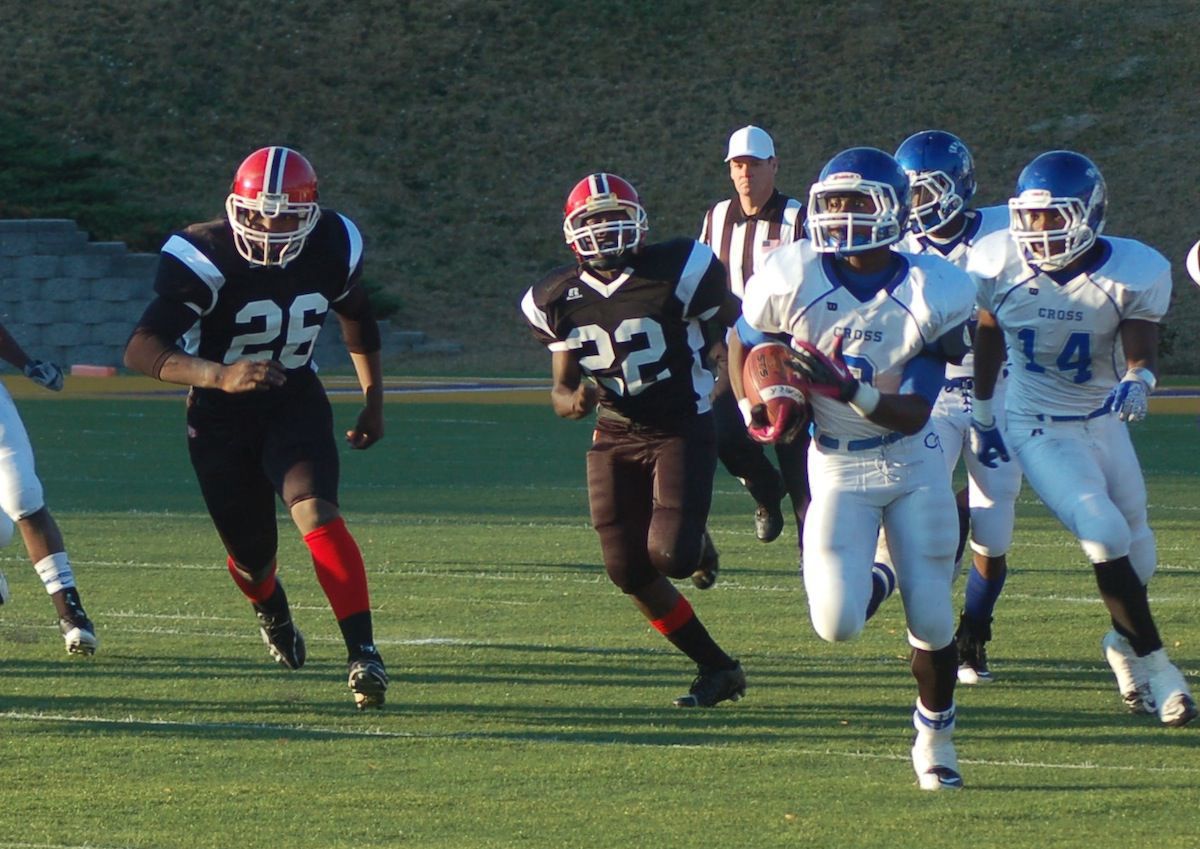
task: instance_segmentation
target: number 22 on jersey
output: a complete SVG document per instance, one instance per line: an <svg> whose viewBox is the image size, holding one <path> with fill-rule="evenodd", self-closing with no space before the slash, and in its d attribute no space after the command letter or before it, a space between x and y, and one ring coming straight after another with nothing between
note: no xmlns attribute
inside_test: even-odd
<svg viewBox="0 0 1200 849"><path fill-rule="evenodd" d="M654 370L654 366L660 365L666 350L666 341L660 323L649 317L627 318L619 324L611 334L597 324L585 325L572 329L567 339L568 344L577 349L587 342L595 343L596 353L580 357L579 364L605 386L622 395L630 396L637 395L656 382L670 376L670 370L664 367ZM617 353L616 344L629 345L640 338L643 346L621 356ZM621 376L611 373L619 358Z"/></svg>

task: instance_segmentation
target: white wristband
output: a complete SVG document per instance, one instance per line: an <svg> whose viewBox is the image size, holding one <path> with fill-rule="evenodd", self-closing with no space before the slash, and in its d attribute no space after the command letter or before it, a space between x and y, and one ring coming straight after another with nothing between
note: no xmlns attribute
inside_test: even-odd
<svg viewBox="0 0 1200 849"><path fill-rule="evenodd" d="M747 427L749 427L752 421L752 405L748 398L742 398L738 400L738 408Z"/></svg>
<svg viewBox="0 0 1200 849"><path fill-rule="evenodd" d="M972 418L978 423L986 427L992 427L995 423L995 418L992 409L992 399L981 399L977 397L972 400Z"/></svg>
<svg viewBox="0 0 1200 849"><path fill-rule="evenodd" d="M854 395L848 403L860 416L867 418L877 408L882 394L872 385L860 382Z"/></svg>
<svg viewBox="0 0 1200 849"><path fill-rule="evenodd" d="M1122 379L1123 381L1138 380L1144 383L1147 388L1147 393L1153 393L1157 384L1156 376L1148 368L1142 367L1128 369Z"/></svg>

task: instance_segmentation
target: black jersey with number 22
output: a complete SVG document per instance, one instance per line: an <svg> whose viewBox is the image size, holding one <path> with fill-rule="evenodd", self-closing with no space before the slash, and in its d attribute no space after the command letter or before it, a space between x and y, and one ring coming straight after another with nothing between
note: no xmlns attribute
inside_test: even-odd
<svg viewBox="0 0 1200 849"><path fill-rule="evenodd" d="M601 404L632 420L649 424L668 424L672 419L708 411L713 378L702 357L706 342L700 323L716 314L728 296L725 270L709 248L689 238L649 245L631 257L627 267L610 279L577 264L556 269L527 291L521 308L537 339L553 351L578 351L580 367L601 385Z"/></svg>

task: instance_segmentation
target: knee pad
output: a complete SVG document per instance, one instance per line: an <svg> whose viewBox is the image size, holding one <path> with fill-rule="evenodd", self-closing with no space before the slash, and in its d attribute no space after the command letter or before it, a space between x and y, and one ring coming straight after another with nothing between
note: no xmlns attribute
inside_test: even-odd
<svg viewBox="0 0 1200 849"><path fill-rule="evenodd" d="M45 505L43 487L36 478L31 481L27 482L16 493L8 493L4 499L4 511L10 516L16 516L19 520L33 515L44 509Z"/></svg>
<svg viewBox="0 0 1200 849"><path fill-rule="evenodd" d="M702 549L702 534L681 534L673 540L658 541L651 539L648 553L651 566L660 574L678 580L689 577L698 567Z"/></svg>
<svg viewBox="0 0 1200 849"><path fill-rule="evenodd" d="M1070 525L1090 561L1094 563L1104 562L1127 556L1130 552L1131 534L1125 518L1107 498L1089 495L1076 502L1070 518Z"/></svg>
<svg viewBox="0 0 1200 849"><path fill-rule="evenodd" d="M15 529L15 523L6 513L0 512L0 548L7 546L12 539Z"/></svg>
<svg viewBox="0 0 1200 849"><path fill-rule="evenodd" d="M866 621L866 605L843 604L839 610L814 604L810 602L810 618L814 629L818 636L827 642L842 642L854 639L862 632Z"/></svg>
<svg viewBox="0 0 1200 849"><path fill-rule="evenodd" d="M971 527L970 548L976 553L989 557L1000 557L1006 555L1011 546L1014 532L1015 512L1014 505L1010 503L1004 505L995 504L987 507L971 508Z"/></svg>
<svg viewBox="0 0 1200 849"><path fill-rule="evenodd" d="M1132 566L1143 585L1147 584L1156 570L1157 564L1157 553L1155 536L1148 526L1144 526L1139 532L1135 532L1131 538L1129 556Z"/></svg>

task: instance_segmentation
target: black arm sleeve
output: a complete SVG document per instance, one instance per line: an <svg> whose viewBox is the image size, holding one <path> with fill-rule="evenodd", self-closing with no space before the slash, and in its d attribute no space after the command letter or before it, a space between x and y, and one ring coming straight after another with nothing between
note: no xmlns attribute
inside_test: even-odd
<svg viewBox="0 0 1200 849"><path fill-rule="evenodd" d="M381 350L381 338L378 324L365 288L361 284L353 287L345 298L333 304L333 308L341 326L343 337L347 348L351 353L362 354L370 354Z"/></svg>

